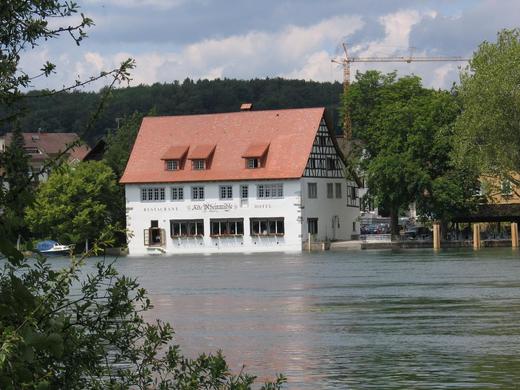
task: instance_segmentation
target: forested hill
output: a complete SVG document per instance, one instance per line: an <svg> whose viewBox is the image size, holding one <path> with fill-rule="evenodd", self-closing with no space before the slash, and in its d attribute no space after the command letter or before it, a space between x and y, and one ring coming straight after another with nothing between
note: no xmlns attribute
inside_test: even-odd
<svg viewBox="0 0 520 390"><path fill-rule="evenodd" d="M325 83L277 78L271 79L237 80L227 79L193 81L187 78L183 83L158 84L115 89L91 131L82 136L90 144L111 129L115 128L117 118L122 118L135 112L148 113L152 110L157 115L195 114L238 111L241 103L252 102L255 109L269 109L311 107L324 106L332 110L337 122L337 109L342 89L341 83ZM99 103L101 94L92 92L70 92L47 97L30 97L24 99L26 106L26 114L22 116L19 123L23 132L41 131L52 132L74 132L82 134L89 117ZM1 123L0 134L11 130L7 124ZM0 112L1 117L5 117L6 112ZM36 91L28 95L41 94Z"/></svg>

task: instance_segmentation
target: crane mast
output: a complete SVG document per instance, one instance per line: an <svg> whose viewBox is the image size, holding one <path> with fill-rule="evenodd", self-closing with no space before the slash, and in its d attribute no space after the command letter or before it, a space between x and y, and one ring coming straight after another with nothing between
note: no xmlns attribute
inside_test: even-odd
<svg viewBox="0 0 520 390"><path fill-rule="evenodd" d="M351 63L356 62L403 62L407 63L416 62L429 62L442 61L446 62L461 61L468 61L469 59L456 56L430 56L418 57L410 55L406 56L380 57L375 56L367 57L351 57L348 52L346 43L342 43L344 53L344 57L339 59L335 58L330 61L342 65L343 69L343 88L344 96L347 96L350 86ZM344 106L343 130L344 128L344 140L346 141L350 139L352 135L352 129L351 120L348 108Z"/></svg>

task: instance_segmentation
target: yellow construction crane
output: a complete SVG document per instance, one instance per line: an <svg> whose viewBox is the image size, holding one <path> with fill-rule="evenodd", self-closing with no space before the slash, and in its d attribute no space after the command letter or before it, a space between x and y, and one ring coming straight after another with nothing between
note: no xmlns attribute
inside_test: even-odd
<svg viewBox="0 0 520 390"><path fill-rule="evenodd" d="M343 69L343 84L344 94L347 95L350 85L350 73L351 63L356 62L404 62L409 63L413 62L452 61L468 61L469 59L455 56L451 57L434 56L422 57L416 57L411 54L408 56L382 57L351 57L349 56L346 43L341 43L344 51L344 58L335 58L330 61L342 65ZM347 140L351 138L352 132L350 116L348 110L345 108L344 117L344 139Z"/></svg>

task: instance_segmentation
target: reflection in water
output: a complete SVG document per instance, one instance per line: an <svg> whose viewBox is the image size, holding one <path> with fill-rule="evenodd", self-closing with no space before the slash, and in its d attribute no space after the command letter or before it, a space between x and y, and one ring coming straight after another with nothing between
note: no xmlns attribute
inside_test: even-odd
<svg viewBox="0 0 520 390"><path fill-rule="evenodd" d="M156 307L150 316L170 321L174 325L178 342L186 353L192 354L223 349L233 369L238 371L244 362L248 371L258 373L261 379L273 376L275 372L283 372L289 377L289 388L299 389L332 388L397 388L431 389L437 388L516 388L520 379L520 254L509 249L488 249L479 251L448 251L435 254L428 250L399 252L375 251L307 254L192 256L161 258L121 258L118 266L123 273L138 277L149 293Z"/></svg>

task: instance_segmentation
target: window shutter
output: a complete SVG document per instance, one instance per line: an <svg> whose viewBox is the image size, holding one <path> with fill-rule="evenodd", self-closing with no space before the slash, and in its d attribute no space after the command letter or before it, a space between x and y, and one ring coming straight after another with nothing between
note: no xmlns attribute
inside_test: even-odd
<svg viewBox="0 0 520 390"><path fill-rule="evenodd" d="M165 229L160 229L161 245L161 246L165 246L166 244L166 234Z"/></svg>
<svg viewBox="0 0 520 390"><path fill-rule="evenodd" d="M144 229L144 244L145 246L149 246L150 244L150 230L148 229Z"/></svg>

